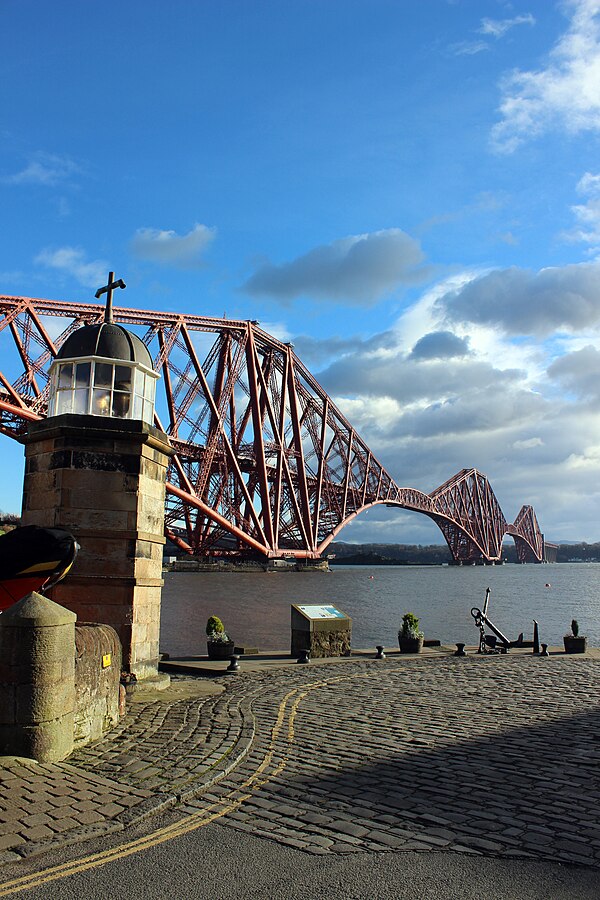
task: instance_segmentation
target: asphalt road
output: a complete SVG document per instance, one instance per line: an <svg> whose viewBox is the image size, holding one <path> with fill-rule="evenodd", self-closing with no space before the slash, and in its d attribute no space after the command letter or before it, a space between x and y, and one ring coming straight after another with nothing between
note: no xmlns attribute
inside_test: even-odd
<svg viewBox="0 0 600 900"><path fill-rule="evenodd" d="M80 847L42 858L3 872L5 884L13 876L26 878L25 869L38 870L37 879L48 878L47 870L69 864L84 870L32 887L15 888L10 895L25 897L29 900L161 900L205 900L288 900L295 897L322 900L387 900L409 898L438 900L488 898L519 900L575 900L596 900L600 895L599 871L557 863L494 859L440 851L422 852L401 851L361 852L318 857L214 823L189 834L95 868L83 869L92 853L106 851L109 841L85 844L85 855ZM170 822L168 817L151 820L146 830L137 829L137 835L155 832Z"/></svg>

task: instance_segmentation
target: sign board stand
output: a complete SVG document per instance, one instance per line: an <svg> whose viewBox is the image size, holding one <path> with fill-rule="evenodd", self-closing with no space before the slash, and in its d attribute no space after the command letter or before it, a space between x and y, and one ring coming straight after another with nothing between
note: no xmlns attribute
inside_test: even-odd
<svg viewBox="0 0 600 900"><path fill-rule="evenodd" d="M338 609L328 604L318 605L295 605L291 606L291 655L296 657L300 655L301 651L309 651L311 658L321 658L345 656L349 656L351 652L351 642L352 620Z"/></svg>

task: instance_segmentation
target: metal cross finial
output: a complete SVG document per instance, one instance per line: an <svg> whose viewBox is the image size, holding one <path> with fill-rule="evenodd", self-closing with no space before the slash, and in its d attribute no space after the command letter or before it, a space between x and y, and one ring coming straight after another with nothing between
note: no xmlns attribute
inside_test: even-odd
<svg viewBox="0 0 600 900"><path fill-rule="evenodd" d="M126 285L122 279L114 281L114 272L109 272L108 281L107 285L97 290L94 298L99 299L103 293L107 293L107 297L104 323L112 323L113 319L112 312L112 293L115 288L125 289Z"/></svg>

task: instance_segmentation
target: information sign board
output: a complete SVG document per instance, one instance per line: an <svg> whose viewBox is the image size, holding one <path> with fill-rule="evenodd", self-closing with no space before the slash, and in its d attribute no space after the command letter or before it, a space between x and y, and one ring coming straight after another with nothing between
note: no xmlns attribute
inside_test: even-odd
<svg viewBox="0 0 600 900"><path fill-rule="evenodd" d="M345 614L331 605L298 605L296 608L309 618L314 619L325 619L346 618Z"/></svg>
<svg viewBox="0 0 600 900"><path fill-rule="evenodd" d="M292 654L297 656L299 652L309 651L311 658L350 655L351 649L351 641L352 621L345 613L329 603L292 604L291 610Z"/></svg>

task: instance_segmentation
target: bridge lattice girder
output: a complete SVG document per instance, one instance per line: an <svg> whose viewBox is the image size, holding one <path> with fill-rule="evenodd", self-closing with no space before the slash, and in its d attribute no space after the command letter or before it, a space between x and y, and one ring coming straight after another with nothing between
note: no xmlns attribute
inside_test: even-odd
<svg viewBox="0 0 600 900"><path fill-rule="evenodd" d="M435 490L432 494L438 512L438 523L445 535L454 559L465 561L496 561L501 559L502 542L507 529L507 522L486 476L474 469L464 469ZM440 521L439 513L443 513L444 518Z"/></svg>
<svg viewBox="0 0 600 900"><path fill-rule="evenodd" d="M151 352L155 370L161 373L162 394L157 401L156 425L168 434L175 451L168 473L165 531L183 549L196 554L238 552L251 549L267 556L319 557L342 527L362 509L378 504L399 506L429 515L440 527L456 561L499 560L503 535L510 532L538 562L543 545L535 515L523 516L508 526L486 477L474 470L464 470L428 495L415 489L399 487L288 345L279 341L252 322L116 308L114 320L137 330ZM47 415L49 364L69 335L81 325L102 322L105 309L101 305L0 296L0 349L3 361L0 373L0 431L18 440L29 422Z"/></svg>
<svg viewBox="0 0 600 900"><path fill-rule="evenodd" d="M507 526L507 533L512 535L515 541L518 559L520 563L535 562L546 558L544 537L540 530L536 515L532 505L523 505L513 525Z"/></svg>

